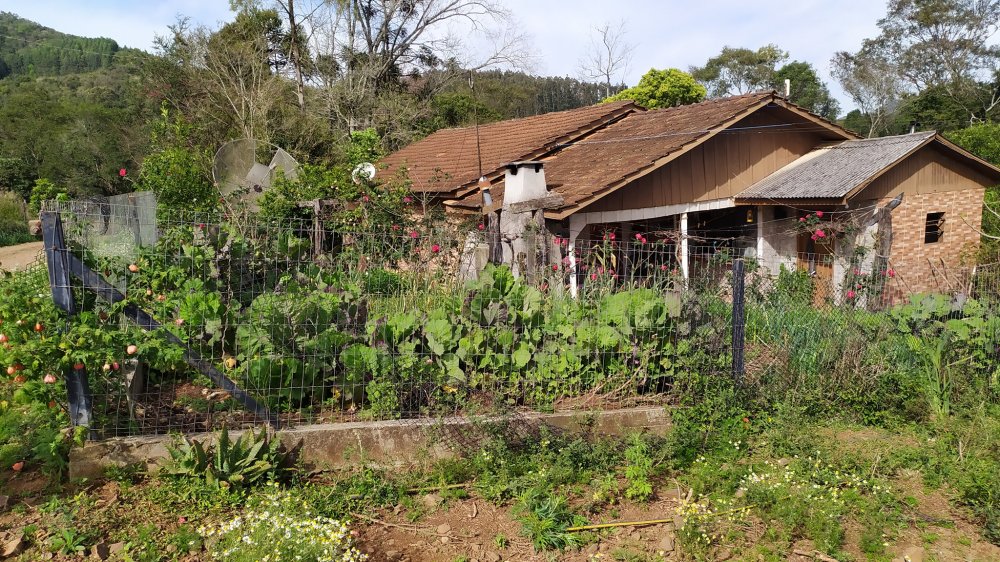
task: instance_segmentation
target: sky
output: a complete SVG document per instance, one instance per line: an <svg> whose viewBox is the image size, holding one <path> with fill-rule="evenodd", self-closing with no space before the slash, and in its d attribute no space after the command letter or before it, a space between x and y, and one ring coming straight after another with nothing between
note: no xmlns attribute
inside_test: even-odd
<svg viewBox="0 0 1000 562"><path fill-rule="evenodd" d="M884 0L798 0L776 4L736 0L496 0L506 6L530 40L530 48L535 53L534 74L578 77L579 61L590 42L595 27L606 22L624 21L628 41L635 45L631 67L624 80L627 85L634 85L649 68L681 68L702 64L725 46L756 48L772 42L790 53L792 59L810 61L846 110L854 106L829 74L829 60L835 51L857 51L864 39L878 35L876 21L886 13ZM189 17L193 22L214 26L231 18L228 0L0 0L0 8L60 31L77 35L109 37L126 46L151 50L155 34L164 35L179 14Z"/></svg>

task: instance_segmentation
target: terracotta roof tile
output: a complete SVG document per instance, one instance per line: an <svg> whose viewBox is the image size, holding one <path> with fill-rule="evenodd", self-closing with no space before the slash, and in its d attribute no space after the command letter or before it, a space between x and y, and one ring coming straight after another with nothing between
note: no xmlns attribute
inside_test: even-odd
<svg viewBox="0 0 1000 562"><path fill-rule="evenodd" d="M553 145L571 140L624 115L639 110L631 101L601 104L519 119L481 125L479 131L484 175L493 175L507 163L538 156ZM440 130L387 157L383 161L391 174L401 165L407 165L414 192L449 194L466 185L475 183L480 176L477 155L475 126Z"/></svg>
<svg viewBox="0 0 1000 562"><path fill-rule="evenodd" d="M774 98L773 92L757 93L710 100L696 104L634 113L575 142L566 143L561 150L544 159L546 179L551 191L564 196L565 208L570 208L604 191L611 185L635 175L652 166L660 159L707 135L725 123ZM479 208L480 200L479 194L473 194L456 204L461 207ZM503 184L491 187L491 194L496 203L502 202Z"/></svg>

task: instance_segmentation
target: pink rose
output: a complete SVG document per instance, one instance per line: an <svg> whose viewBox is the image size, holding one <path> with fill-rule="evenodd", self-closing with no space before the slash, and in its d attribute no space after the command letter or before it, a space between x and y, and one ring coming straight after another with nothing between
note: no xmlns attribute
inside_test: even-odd
<svg viewBox="0 0 1000 562"><path fill-rule="evenodd" d="M440 245L436 244L433 244L431 248L432 253L436 253L440 252Z"/></svg>
<svg viewBox="0 0 1000 562"><path fill-rule="evenodd" d="M848 299L854 299L856 295L857 294L853 291L855 290L849 290L846 295Z"/></svg>
<svg viewBox="0 0 1000 562"><path fill-rule="evenodd" d="M816 213L815 213L817 217L823 217L823 212L821 211L816 211Z"/></svg>

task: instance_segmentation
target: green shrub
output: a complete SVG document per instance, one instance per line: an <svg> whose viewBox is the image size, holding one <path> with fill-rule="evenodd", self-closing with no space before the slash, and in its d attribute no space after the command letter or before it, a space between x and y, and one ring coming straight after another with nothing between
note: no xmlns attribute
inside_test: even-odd
<svg viewBox="0 0 1000 562"><path fill-rule="evenodd" d="M151 191L157 196L158 218L177 221L187 216L213 216L218 207L219 191L213 184L210 173L211 157L207 152L191 147L188 140L190 126L179 118L171 119L164 107L161 121L153 128L152 143L155 150L143 160L137 183L138 190Z"/></svg>
<svg viewBox="0 0 1000 562"><path fill-rule="evenodd" d="M14 245L33 241L34 239L30 234L27 223L27 215L23 201L16 194L9 192L0 192L0 247Z"/></svg>
<svg viewBox="0 0 1000 562"><path fill-rule="evenodd" d="M69 201L69 193L48 179L42 178L36 180L32 189L29 201L29 209L33 215L38 215L44 202L52 200L61 201Z"/></svg>

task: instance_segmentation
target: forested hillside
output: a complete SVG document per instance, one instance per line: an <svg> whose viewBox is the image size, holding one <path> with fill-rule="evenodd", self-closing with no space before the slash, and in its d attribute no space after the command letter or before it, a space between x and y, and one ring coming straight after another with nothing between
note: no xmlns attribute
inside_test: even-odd
<svg viewBox="0 0 1000 562"><path fill-rule="evenodd" d="M88 38L69 35L44 27L7 12L0 12L0 79L10 75L64 75L80 73L110 67L115 56L121 49L115 41L105 38Z"/></svg>
<svg viewBox="0 0 1000 562"><path fill-rule="evenodd" d="M343 159L350 132L374 127L388 151L443 127L460 126L574 108L601 101L603 86L566 77L537 77L520 71L464 70L455 61L431 60L389 70L376 84L362 82L345 90L351 80L342 61L316 55L303 62L302 103L297 103L288 25L275 10L248 8L234 14L234 20L215 29L189 27L182 18L161 41L157 54L121 48L111 39L70 36L7 13L0 13L0 146L0 190L14 191L27 200L37 180L45 180L47 188L80 196L137 190L140 166L150 152L172 149L194 168L192 177L209 183L210 154L228 139L250 136L282 145L304 162L332 164ZM355 71L366 72L355 59Z"/></svg>
<svg viewBox="0 0 1000 562"><path fill-rule="evenodd" d="M832 73L857 108L845 114L814 66L773 44L753 49L726 46L700 66L679 70L668 61L646 73L637 85L615 84L626 45L605 26L605 65L586 74L593 82L570 77L542 77L529 74L533 53L520 36L452 34L446 22L461 18L485 28L505 23L505 10L485 10L478 1L460 0L438 14L419 3L406 10L390 9L396 2L335 2L313 2L306 13L298 0L236 1L230 20L210 27L180 17L155 43L154 53L120 48L114 40L67 35L5 12L0 20L0 191L13 191L27 200L40 180L40 196L64 191L73 195L108 194L166 186L167 177L154 178L148 161L184 180L197 192L211 190L211 157L226 140L250 137L284 147L301 162L325 166L348 165L360 155L354 137L375 141L381 154L398 148L441 128L520 117L590 105L608 98L631 99L652 109L763 89L782 90L789 79L791 101L866 136L905 133L912 128L941 130L989 159L997 156L982 152L1000 108L1000 51L990 41L1000 22L1000 1L981 5L969 0L946 0L925 5L913 0L891 1L877 37L865 41L858 52L831 53ZM936 35L937 31L963 39L959 44Z"/></svg>

